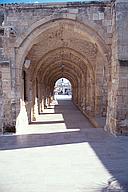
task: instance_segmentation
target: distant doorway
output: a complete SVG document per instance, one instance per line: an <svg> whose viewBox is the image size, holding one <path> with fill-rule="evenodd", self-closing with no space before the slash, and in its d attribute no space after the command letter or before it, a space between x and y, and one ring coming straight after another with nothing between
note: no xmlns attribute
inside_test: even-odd
<svg viewBox="0 0 128 192"><path fill-rule="evenodd" d="M72 99L72 86L69 80L65 78L61 78L57 80L55 84L54 91L54 97L57 99Z"/></svg>

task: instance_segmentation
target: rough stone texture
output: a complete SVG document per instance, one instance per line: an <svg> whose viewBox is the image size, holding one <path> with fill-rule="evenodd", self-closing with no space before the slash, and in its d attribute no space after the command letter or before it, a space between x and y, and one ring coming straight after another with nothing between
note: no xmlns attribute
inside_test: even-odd
<svg viewBox="0 0 128 192"><path fill-rule="evenodd" d="M127 35L128 30L127 27L127 22L128 14L126 10L128 6L128 3L125 2L125 3L117 1L115 5L114 13L116 20L115 19L116 25L114 25L113 30L114 36L113 34L112 53L112 77L110 83L110 89L109 102L110 106L108 109L108 116L107 121L109 121L109 123L108 127L110 127L114 130L111 132L116 132L122 134L127 134L128 126L127 122L128 118L128 70L128 66L127 62L128 58L127 51L128 42Z"/></svg>
<svg viewBox="0 0 128 192"><path fill-rule="evenodd" d="M36 116L48 105L54 89L55 82L63 76L71 81L73 92L73 101L85 115L86 113L90 119L94 122L99 118L103 117L107 117L105 128L113 133L127 133L128 129L126 121L127 123L128 95L128 79L127 74L128 66L120 66L120 60L127 60L128 45L127 30L127 2L111 1L113 2L99 3L87 2L48 4L24 4L0 5L0 10L2 14L1 18L0 37L0 70L2 73L2 78L3 100L2 104L4 113L3 123L4 127L15 127L17 121L22 123L23 119L19 120L22 112L22 106L26 108L26 124L32 120L36 120ZM29 65L26 65L27 61L29 61ZM3 13L4 15L4 23L3 20Z"/></svg>
<svg viewBox="0 0 128 192"><path fill-rule="evenodd" d="M2 132L3 124L3 95L2 82L2 74L0 70L0 132Z"/></svg>

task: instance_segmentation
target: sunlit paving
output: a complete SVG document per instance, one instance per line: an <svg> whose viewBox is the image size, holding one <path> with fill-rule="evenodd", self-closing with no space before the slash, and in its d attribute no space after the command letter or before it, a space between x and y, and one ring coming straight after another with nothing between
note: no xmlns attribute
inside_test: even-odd
<svg viewBox="0 0 128 192"><path fill-rule="evenodd" d="M4 162L0 168L0 172L4 174L1 180L0 190L3 192L10 191L14 192L15 191L21 192L26 191L33 192L37 191L44 192L58 192L60 191L65 192L97 191L106 186L107 184L107 180L112 177L112 176L103 165L97 156L94 151L90 146L88 142L83 143L63 145L45 147L41 147L25 149L20 149L8 151L1 151L1 161ZM7 166L7 161L4 159L9 159L9 163Z"/></svg>
<svg viewBox="0 0 128 192"><path fill-rule="evenodd" d="M128 0L0 0L0 177L0 192L128 192L128 79Z"/></svg>
<svg viewBox="0 0 128 192"><path fill-rule="evenodd" d="M59 107L60 103L59 105L58 100L71 100L71 94L70 96L64 95L57 95L56 94L55 99L48 108L44 109L44 110L45 111L38 115L36 122L34 121L29 125L28 126L26 130L26 127L23 127L17 131L16 135L27 134L44 133L64 132L77 131L81 130L80 129L75 127L73 130L72 126L70 130L70 128L67 128L66 122L64 118L63 114L68 113L69 107L67 110L65 113L63 111L56 112L56 108ZM21 114L24 116L24 113ZM70 121L71 123L71 118Z"/></svg>
<svg viewBox="0 0 128 192"><path fill-rule="evenodd" d="M41 115L37 118L37 122L48 122L46 121L50 122L51 120L51 122L56 121L60 122L58 121L64 121L64 119L62 115L63 114L43 114Z"/></svg>
<svg viewBox="0 0 128 192"><path fill-rule="evenodd" d="M36 122L32 122L27 128L14 135L1 136L0 150L0 172L2 176L0 182L0 192L7 192L8 190L11 192L86 192L103 192L108 191L115 192L115 186L118 191L127 191L128 177L128 148L125 147L128 143L127 138L118 137L118 138L111 136L101 128L93 128L91 124L88 121L66 96L56 96L56 100L53 101L50 106L39 115ZM55 111L51 113L51 109Z"/></svg>

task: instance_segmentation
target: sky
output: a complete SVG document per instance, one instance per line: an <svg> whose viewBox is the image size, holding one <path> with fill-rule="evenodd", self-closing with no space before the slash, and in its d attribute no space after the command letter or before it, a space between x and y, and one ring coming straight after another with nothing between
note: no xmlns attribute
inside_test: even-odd
<svg viewBox="0 0 128 192"><path fill-rule="evenodd" d="M85 1L92 1L90 0L0 0L0 4L9 3L42 3L55 2L72 2Z"/></svg>
<svg viewBox="0 0 128 192"><path fill-rule="evenodd" d="M0 4L9 3L48 3L52 2L50 3L61 2L81 2L85 1L83 2L97 1L104 1L102 0L0 0Z"/></svg>

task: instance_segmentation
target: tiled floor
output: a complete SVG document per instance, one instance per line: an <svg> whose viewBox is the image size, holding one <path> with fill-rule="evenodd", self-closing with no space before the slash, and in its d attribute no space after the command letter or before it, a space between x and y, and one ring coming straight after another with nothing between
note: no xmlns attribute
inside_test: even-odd
<svg viewBox="0 0 128 192"><path fill-rule="evenodd" d="M71 102L70 100L60 100L56 102L48 109L38 117L38 122L30 125L27 130L22 130L17 133L17 135L9 136L0 136L0 176L1 174L0 183L0 192L78 192L104 192L110 178L114 178L118 184L127 189L124 191L128 192L128 137L116 137L108 135L101 127L101 129L93 128L84 116L77 109ZM114 188L112 192L116 191Z"/></svg>

